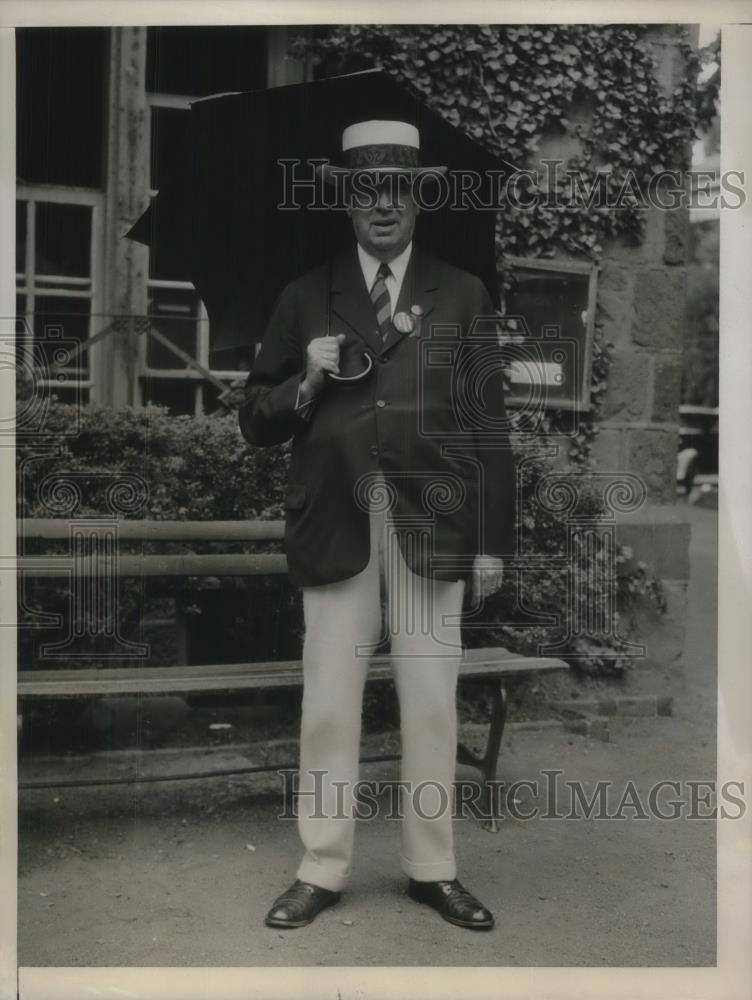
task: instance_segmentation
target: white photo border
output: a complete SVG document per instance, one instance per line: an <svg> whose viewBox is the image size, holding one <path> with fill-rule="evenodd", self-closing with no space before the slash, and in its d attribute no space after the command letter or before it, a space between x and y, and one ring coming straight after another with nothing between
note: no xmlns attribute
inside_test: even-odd
<svg viewBox="0 0 752 1000"><path fill-rule="evenodd" d="M80 1000L84 996L125 997L134 1000L241 1000L305 997L416 998L474 997L588 997L723 1000L752 995L749 942L752 938L752 810L733 822L718 822L718 964L716 968L422 968L104 968L17 968L16 947L17 898L16 683L15 575L8 571L0 576L0 636L3 669L0 675L0 1000ZM576 0L471 2L381 0L377 3L354 0L208 3L183 0L145 2L90 0L5 0L0 8L0 218L0 317L13 317L15 309L13 226L15 194L14 101L14 26L50 25L356 23L492 23L509 22L711 23L722 24L722 170L742 170L752 178L752 117L749 112L752 89L752 3L742 0L711 3L640 0L593 3ZM744 207L721 213L721 391L720 418L718 782L742 781L747 791L752 785L752 686L748 656L752 645L752 463L748 462L752 407L752 202L748 180ZM15 555L14 448L1 447L2 557ZM14 371L0 364L0 429L13 425Z"/></svg>

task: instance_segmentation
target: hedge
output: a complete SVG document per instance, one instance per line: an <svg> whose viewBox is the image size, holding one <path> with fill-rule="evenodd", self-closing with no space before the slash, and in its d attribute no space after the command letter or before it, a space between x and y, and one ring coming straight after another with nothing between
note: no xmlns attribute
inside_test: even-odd
<svg viewBox="0 0 752 1000"><path fill-rule="evenodd" d="M122 516L160 520L280 519L289 457L289 446L258 450L241 439L234 414L202 418L169 416L161 407L116 410L95 406L77 407L54 403L48 413L44 448L18 442L19 509L25 517L53 517L48 504L52 486L75 482L81 483L81 501L70 517L107 514L107 488L126 475L143 484L143 504L132 503ZM285 579L224 580L226 599L218 603L200 595L202 589L216 589L220 581L190 580L183 591L187 611L195 616L196 646L229 658L298 655L301 635L300 600ZM508 572L503 589L486 603L484 618L501 622L516 604L566 620L570 565L551 561L522 574L518 595L514 575ZM526 552L555 556L567 552L567 525L561 518L530 502L538 477L551 469L541 460L522 462L521 530ZM664 605L660 582L623 547L617 555L617 606L612 631L625 626L626 614L638 601L648 601L660 611ZM562 626L532 626L517 622L482 631L466 628L466 642L475 645L497 642L527 655L562 636ZM621 673L628 664L619 658L617 639L594 642L579 638L569 649L574 670L595 674ZM124 635L139 631L147 603L165 596L157 581L129 580L120 585ZM32 608L64 607L68 587L57 580L28 587ZM607 594L588 563L577 570L584 600L601 608ZM580 507L597 519L602 501L581 472ZM50 635L47 630L34 629L21 637L25 657L35 660L32 647ZM205 626L209 614L230 617L213 622L208 643ZM221 545L221 550L243 551L242 543ZM602 546L591 553L590 561L604 560ZM137 551L154 551L153 545L140 543ZM22 609L22 621L31 621L29 611ZM268 543L263 548L277 548L279 543Z"/></svg>

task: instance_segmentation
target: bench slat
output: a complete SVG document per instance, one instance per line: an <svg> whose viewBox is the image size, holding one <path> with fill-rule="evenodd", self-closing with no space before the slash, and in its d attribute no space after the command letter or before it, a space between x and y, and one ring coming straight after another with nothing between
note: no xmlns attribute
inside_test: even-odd
<svg viewBox="0 0 752 1000"><path fill-rule="evenodd" d="M166 541L262 541L282 539L284 535L284 521L258 520L232 521L160 521L119 519L117 523L118 539L123 540ZM76 526L76 520L57 518L22 518L17 521L18 537L62 540L69 537L71 528ZM93 517L81 521L96 525L99 519ZM108 523L110 519L105 517L101 523Z"/></svg>
<svg viewBox="0 0 752 1000"><path fill-rule="evenodd" d="M76 575L95 576L110 576L114 572L121 577L243 576L266 575L281 575L287 572L287 558L281 553L243 554L208 554L177 553L173 554L119 554L117 560L101 558L73 560L70 556L19 556L16 563L18 571L30 577L48 578L69 576L75 569Z"/></svg>
<svg viewBox="0 0 752 1000"><path fill-rule="evenodd" d="M20 671L18 677L18 697L23 697L200 692L301 686L303 678L301 662L295 660L250 663L132 668L89 668L73 670ZM523 657L501 648L466 650L460 665L460 676L464 678L520 675L530 673L568 670L568 665L562 660L545 657ZM392 676L391 658L386 654L370 658L368 680L388 679Z"/></svg>

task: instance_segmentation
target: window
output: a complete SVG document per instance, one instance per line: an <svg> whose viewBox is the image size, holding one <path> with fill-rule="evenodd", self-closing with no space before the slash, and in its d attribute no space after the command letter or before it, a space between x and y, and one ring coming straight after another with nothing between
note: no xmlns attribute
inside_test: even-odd
<svg viewBox="0 0 752 1000"><path fill-rule="evenodd" d="M508 345L509 369L512 391L508 401L514 406L529 408L539 407L578 410L590 406L590 378L596 294L596 267L590 263L536 259L506 258L506 263L512 268L513 283L504 300L504 343Z"/></svg>
<svg viewBox="0 0 752 1000"><path fill-rule="evenodd" d="M21 183L65 185L102 188L104 173L104 132L109 29L75 28L32 28L16 30L17 128L17 176Z"/></svg>
<svg viewBox="0 0 752 1000"><path fill-rule="evenodd" d="M101 274L104 166L105 162L105 106L107 90L108 29L72 28L32 28L16 30L17 130L16 154L18 179L16 225L17 328L19 351L27 352L29 363L46 369L107 323L105 318L97 315ZM63 401L87 400L92 383L91 375L97 347L77 354L55 372L48 371L40 384L51 386Z"/></svg>
<svg viewBox="0 0 752 1000"><path fill-rule="evenodd" d="M96 323L101 327L107 324L98 313L102 235L102 195L94 190L18 185L16 232L16 275L20 349L32 357L35 365L60 364L59 350L70 351L93 335ZM92 355L98 349L94 346L61 365L58 373L49 372L40 384L52 386L63 401L86 400L91 387Z"/></svg>
<svg viewBox="0 0 752 1000"><path fill-rule="evenodd" d="M153 196L180 167L185 155L190 101L214 93L260 89L267 85L267 56L269 29L264 26L204 27L192 26L169 27L149 27L147 35L146 91L150 115L150 183ZM226 383L245 376L247 367L237 350L211 354L210 326L205 308L188 278L190 264L178 247L165 248L158 245L151 248L148 282L148 309L152 327L210 371L210 357L224 369L210 374ZM142 401L163 404L174 412L200 414L218 409L219 385L203 376L162 343L151 337L142 345L140 390Z"/></svg>

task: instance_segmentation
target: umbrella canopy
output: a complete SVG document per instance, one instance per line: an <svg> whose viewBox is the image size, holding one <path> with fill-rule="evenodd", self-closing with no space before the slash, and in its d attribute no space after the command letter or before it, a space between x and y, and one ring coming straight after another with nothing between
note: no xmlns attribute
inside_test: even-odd
<svg viewBox="0 0 752 1000"><path fill-rule="evenodd" d="M187 145L180 169L126 236L150 245L156 259L168 249L173 264L176 258L204 301L211 323L213 352L250 345L262 337L274 300L288 282L354 240L350 221L342 210L321 211L307 207L314 196L313 188L296 188L301 210L281 210L284 173L280 160L298 160L298 177L312 178L312 168L305 162L315 158L339 162L342 130L357 120L398 119L416 125L421 134L421 164L449 166L449 170L475 171L480 175L510 169L381 71L369 71L314 82L207 98L191 103ZM494 239L495 211L447 207L419 214L414 239L442 258L482 277L492 295L498 299Z"/></svg>

